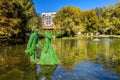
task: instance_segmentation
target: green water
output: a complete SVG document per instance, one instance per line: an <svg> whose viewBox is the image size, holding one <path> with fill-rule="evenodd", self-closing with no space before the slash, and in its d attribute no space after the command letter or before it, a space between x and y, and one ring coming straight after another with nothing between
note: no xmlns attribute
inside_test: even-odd
<svg viewBox="0 0 120 80"><path fill-rule="evenodd" d="M119 80L120 78L120 39L108 39L110 38L101 39L98 42L91 39L77 39L69 38L67 39L53 39L52 42L54 48L57 52L58 57L59 55L60 61L61 61L59 65L43 65L45 66L31 64L29 61L29 57L24 54L24 52L26 45L17 45L4 47L0 48L0 80Z"/></svg>

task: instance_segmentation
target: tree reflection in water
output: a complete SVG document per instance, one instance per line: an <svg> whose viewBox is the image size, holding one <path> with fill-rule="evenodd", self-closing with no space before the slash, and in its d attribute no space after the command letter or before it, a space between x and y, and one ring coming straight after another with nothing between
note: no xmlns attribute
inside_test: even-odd
<svg viewBox="0 0 120 80"><path fill-rule="evenodd" d="M30 64L29 59L29 57L24 54L24 50L26 45L21 45L8 47L4 47L0 48L0 80L34 80L47 79L49 80L53 78L53 80L71 80L69 79L76 80L80 80L78 79L87 80L119 80L120 78L120 39L100 39L102 40L98 42L94 42L90 39L53 39L52 43L56 51L58 56L59 56L60 62L60 63L56 70L56 66L43 66ZM86 79L86 75L90 77L88 79ZM94 76L95 78L95 79L93 78ZM88 73L89 70L89 75ZM100 75L103 74L105 75ZM94 75L93 73L94 71Z"/></svg>

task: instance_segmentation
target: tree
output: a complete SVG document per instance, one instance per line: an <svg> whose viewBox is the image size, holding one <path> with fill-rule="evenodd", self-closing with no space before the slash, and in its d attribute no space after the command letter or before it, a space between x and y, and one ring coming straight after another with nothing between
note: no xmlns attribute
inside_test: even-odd
<svg viewBox="0 0 120 80"><path fill-rule="evenodd" d="M64 7L57 12L55 16L54 21L53 21L56 27L56 28L64 30L63 31L63 35L67 36L71 36L69 35L73 36L77 33L75 29L77 29L75 27L80 25L81 21L80 20L80 9L72 6L68 6Z"/></svg>
<svg viewBox="0 0 120 80"><path fill-rule="evenodd" d="M15 0L17 11L17 15L18 13L17 17L21 19L21 23L18 25L20 26L18 26L22 33L24 31L29 31L30 30L38 27L38 20L37 15L34 9L34 6L32 0Z"/></svg>
<svg viewBox="0 0 120 80"><path fill-rule="evenodd" d="M95 12L98 17L102 16L103 11L102 8L100 8L96 7L95 10Z"/></svg>
<svg viewBox="0 0 120 80"><path fill-rule="evenodd" d="M20 30L15 27L18 26L21 20L17 17L16 16L16 9L14 5L14 3L15 5L14 0L8 0L10 1L6 0L0 0L0 34L5 34L9 36L11 36L13 34L17 34L19 31Z"/></svg>
<svg viewBox="0 0 120 80"><path fill-rule="evenodd" d="M112 15L114 11L114 6L112 5L108 5L110 6L107 6L103 8L103 12L102 17L105 17L103 18L107 19L105 18L110 19L112 18L111 14Z"/></svg>
<svg viewBox="0 0 120 80"><path fill-rule="evenodd" d="M84 22L86 25L86 32L91 32L96 33L98 30L99 25L98 16L97 18L96 14L94 10L88 10L84 12L84 16L85 20Z"/></svg>
<svg viewBox="0 0 120 80"><path fill-rule="evenodd" d="M32 0L0 0L0 31L1 29L0 33L9 35L10 36L14 34L23 33L24 35L26 31L31 31L33 29L38 27L39 25L39 21L36 13L34 9L34 6Z"/></svg>
<svg viewBox="0 0 120 80"><path fill-rule="evenodd" d="M113 14L112 13L113 17L120 18L120 2L117 2L115 5L114 13Z"/></svg>
<svg viewBox="0 0 120 80"><path fill-rule="evenodd" d="M114 5L110 5L103 8L103 15L102 13L103 22L102 20L103 24L102 22L103 27L102 27L105 33L108 34L119 34L119 22L120 14L119 16L120 8L120 2L118 2Z"/></svg>
<svg viewBox="0 0 120 80"><path fill-rule="evenodd" d="M72 28L76 25L75 24L72 20L71 18L66 18L63 22L63 30L65 31L64 35L67 36L72 35L72 37L75 33L74 32L74 28Z"/></svg>
<svg viewBox="0 0 120 80"><path fill-rule="evenodd" d="M118 18L113 18L112 21L112 26L114 26L110 29L112 29L112 33L116 34L120 34L120 19Z"/></svg>
<svg viewBox="0 0 120 80"><path fill-rule="evenodd" d="M88 32L98 33L96 32L98 32L99 22L97 17L95 15L94 17L90 17L88 21L87 22L87 27L86 27Z"/></svg>

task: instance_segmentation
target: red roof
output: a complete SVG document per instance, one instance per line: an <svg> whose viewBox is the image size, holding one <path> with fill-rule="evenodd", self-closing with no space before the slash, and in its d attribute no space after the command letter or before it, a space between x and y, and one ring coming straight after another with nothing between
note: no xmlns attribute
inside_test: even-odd
<svg viewBox="0 0 120 80"><path fill-rule="evenodd" d="M52 26L45 26L42 28L47 29L54 29L54 27Z"/></svg>

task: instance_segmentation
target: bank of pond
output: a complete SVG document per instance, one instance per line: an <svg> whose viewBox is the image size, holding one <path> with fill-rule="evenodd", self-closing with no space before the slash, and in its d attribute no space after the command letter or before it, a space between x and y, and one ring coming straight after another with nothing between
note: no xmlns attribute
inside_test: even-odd
<svg viewBox="0 0 120 80"><path fill-rule="evenodd" d="M27 42L29 38L29 36L27 36L23 38L13 38L3 37L4 36L0 37L0 46L6 46L10 45L23 44L27 43ZM97 39L95 38L100 39L104 38L115 39L120 39L120 35L104 35L92 36L80 35L76 35L73 37L60 37L63 39L81 39L85 38L90 39ZM54 36L53 38L58 38ZM45 37L40 37L43 38Z"/></svg>

